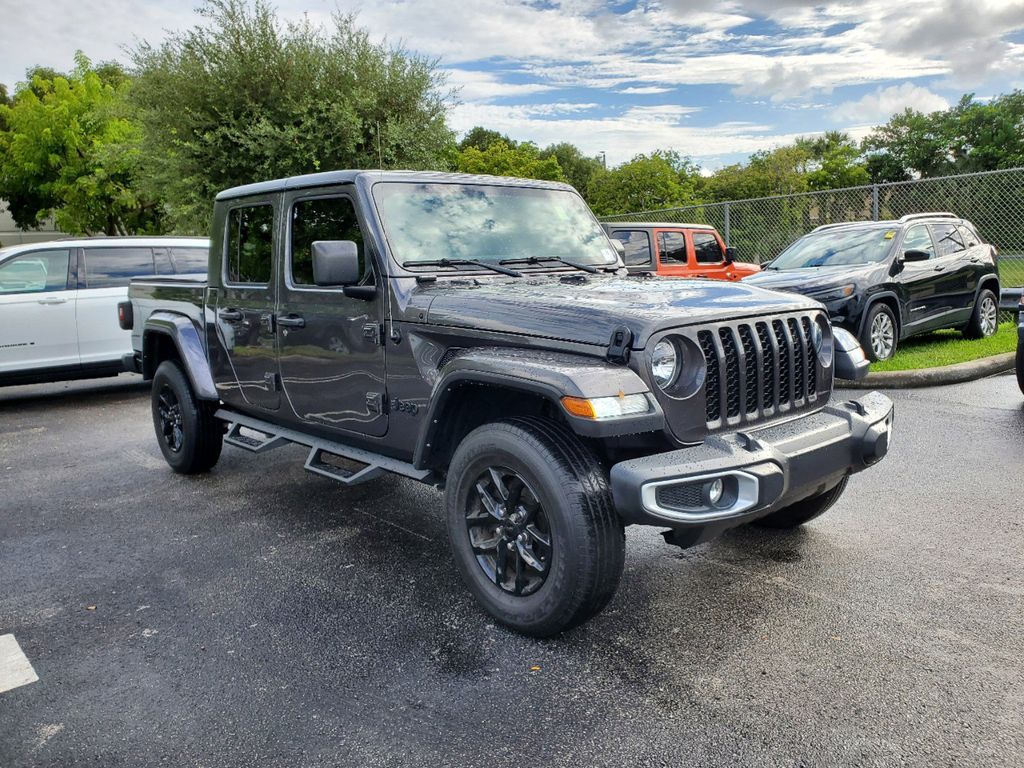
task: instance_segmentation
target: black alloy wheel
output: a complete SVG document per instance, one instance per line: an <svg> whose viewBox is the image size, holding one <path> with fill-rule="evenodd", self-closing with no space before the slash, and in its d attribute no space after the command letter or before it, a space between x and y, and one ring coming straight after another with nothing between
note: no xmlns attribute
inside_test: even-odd
<svg viewBox="0 0 1024 768"><path fill-rule="evenodd" d="M159 432L168 450L174 453L180 453L183 446L184 437L181 405L176 395L171 387L166 383L161 387L157 397L157 408L159 416Z"/></svg>
<svg viewBox="0 0 1024 768"><path fill-rule="evenodd" d="M471 546L477 562L489 579L505 592L519 597L533 594L545 583L552 561L552 533L547 517L537 495L517 473L505 467L487 467L476 481L473 491L467 497L466 522Z"/></svg>

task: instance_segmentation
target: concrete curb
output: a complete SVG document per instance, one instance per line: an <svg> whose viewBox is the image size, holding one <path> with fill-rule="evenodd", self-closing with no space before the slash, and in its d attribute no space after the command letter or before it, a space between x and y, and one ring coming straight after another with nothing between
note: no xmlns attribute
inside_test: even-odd
<svg viewBox="0 0 1024 768"><path fill-rule="evenodd" d="M861 381L836 380L836 387L856 389L894 388L910 388L936 386L966 382L1011 370L1015 367L1015 351L949 366L914 370L870 373Z"/></svg>

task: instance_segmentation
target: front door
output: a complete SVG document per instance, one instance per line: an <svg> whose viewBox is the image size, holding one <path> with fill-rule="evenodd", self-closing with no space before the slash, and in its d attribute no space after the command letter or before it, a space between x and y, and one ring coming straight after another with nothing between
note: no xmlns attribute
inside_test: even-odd
<svg viewBox="0 0 1024 768"><path fill-rule="evenodd" d="M735 273L730 262L725 261L725 246L714 231L694 231L690 233L695 261L695 274L717 279L735 279Z"/></svg>
<svg viewBox="0 0 1024 768"><path fill-rule="evenodd" d="M325 195L303 190L285 200L288 219L285 264L277 315L280 373L286 398L296 417L303 422L338 430L374 436L383 435L387 430L384 347L384 316L382 282L377 276L351 198L339 194ZM377 295L369 299L348 297L340 287L317 287L313 280L312 243L319 240L353 240L358 246L362 270L361 285L378 287Z"/></svg>
<svg viewBox="0 0 1024 768"><path fill-rule="evenodd" d="M274 313L275 308L273 270L277 245L275 206L272 200L255 200L229 209L226 214L222 266L223 286L212 295L218 339L225 355L215 358L214 373L223 400L238 406L252 406L275 411L280 406L280 382L277 370L277 355Z"/></svg>
<svg viewBox="0 0 1024 768"><path fill-rule="evenodd" d="M929 254L928 260L903 262L901 270L896 274L895 281L903 287L906 310L901 322L909 332L917 332L930 326L939 310L941 299L940 285L944 275L945 267L941 261L927 225L918 224L909 228L905 233L898 258L902 259L902 253L909 250L923 251Z"/></svg>
<svg viewBox="0 0 1024 768"><path fill-rule="evenodd" d="M72 367L79 365L78 342L75 315L75 301L77 294L72 267L75 251L68 248L42 248L10 258L0 265L0 375L43 368Z"/></svg>

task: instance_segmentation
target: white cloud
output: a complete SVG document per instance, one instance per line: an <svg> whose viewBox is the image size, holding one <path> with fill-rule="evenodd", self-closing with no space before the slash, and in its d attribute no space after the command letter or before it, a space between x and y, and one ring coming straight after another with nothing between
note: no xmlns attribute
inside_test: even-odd
<svg viewBox="0 0 1024 768"><path fill-rule="evenodd" d="M660 86L639 86L635 87L629 87L616 91L621 94L634 95L653 95L665 93L671 91L672 87Z"/></svg>
<svg viewBox="0 0 1024 768"><path fill-rule="evenodd" d="M499 98L521 96L554 90L557 86L538 82L521 83L503 81L496 72L456 68L444 71L448 81L448 85L456 89L458 98L471 102L487 102Z"/></svg>
<svg viewBox="0 0 1024 768"><path fill-rule="evenodd" d="M885 122L894 114L909 108L926 113L948 108L950 103L944 98L923 87L906 82L898 85L878 89L856 100L840 103L832 111L832 117L838 122L862 124L877 124Z"/></svg>

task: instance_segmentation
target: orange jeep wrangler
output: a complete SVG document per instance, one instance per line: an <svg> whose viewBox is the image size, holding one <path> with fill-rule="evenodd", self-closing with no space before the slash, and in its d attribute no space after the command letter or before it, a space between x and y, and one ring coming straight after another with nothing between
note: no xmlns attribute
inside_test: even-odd
<svg viewBox="0 0 1024 768"><path fill-rule="evenodd" d="M610 237L621 242L624 248L624 262L630 272L649 272L664 276L693 276L735 281L760 271L760 267L754 264L735 262L733 248L727 248L718 232L712 227L700 224L621 222L604 222L603 225Z"/></svg>

